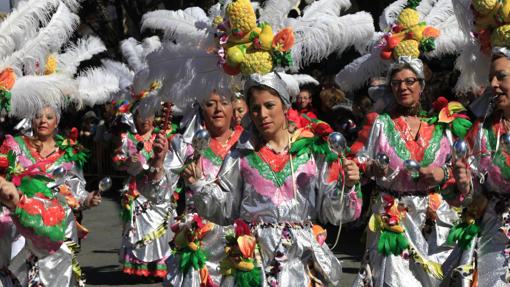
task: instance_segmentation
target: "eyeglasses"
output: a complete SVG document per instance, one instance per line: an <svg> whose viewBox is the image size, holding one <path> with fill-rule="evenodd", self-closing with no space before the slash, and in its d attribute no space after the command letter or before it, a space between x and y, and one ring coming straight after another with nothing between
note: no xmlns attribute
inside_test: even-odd
<svg viewBox="0 0 510 287"><path fill-rule="evenodd" d="M405 83L406 86L409 87L413 85L418 81L419 81L418 79L413 77L408 77L410 78L406 78L403 80L392 80L390 81L390 85L394 88L400 87L401 83Z"/></svg>

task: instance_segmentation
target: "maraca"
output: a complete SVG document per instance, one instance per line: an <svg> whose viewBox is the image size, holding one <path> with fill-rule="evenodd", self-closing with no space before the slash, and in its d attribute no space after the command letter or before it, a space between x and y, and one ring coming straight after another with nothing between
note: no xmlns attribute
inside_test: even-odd
<svg viewBox="0 0 510 287"><path fill-rule="evenodd" d="M192 141L192 146L194 150L194 160L198 159L199 156L203 154L203 153L209 146L211 138L209 132L205 129L201 129L203 130L198 130L194 135Z"/></svg>
<svg viewBox="0 0 510 287"><path fill-rule="evenodd" d="M464 159L467 157L468 153L468 147L467 143L463 140L460 139L455 141L452 148L453 148L453 155L455 159Z"/></svg>
<svg viewBox="0 0 510 287"><path fill-rule="evenodd" d="M500 138L501 145L506 153L510 153L510 135L509 133L505 133L501 135Z"/></svg>
<svg viewBox="0 0 510 287"><path fill-rule="evenodd" d="M419 174L420 166L418 162L414 160L409 159L404 161L404 166L405 170L409 173L414 180L417 180L419 176Z"/></svg>
<svg viewBox="0 0 510 287"><path fill-rule="evenodd" d="M112 179L109 177L105 177L101 179L98 184L98 193L101 194L106 191L110 189L112 186Z"/></svg>
<svg viewBox="0 0 510 287"><path fill-rule="evenodd" d="M330 149L341 157L343 157L347 148L347 142L345 138L342 133L338 132L332 132L328 137L328 144Z"/></svg>

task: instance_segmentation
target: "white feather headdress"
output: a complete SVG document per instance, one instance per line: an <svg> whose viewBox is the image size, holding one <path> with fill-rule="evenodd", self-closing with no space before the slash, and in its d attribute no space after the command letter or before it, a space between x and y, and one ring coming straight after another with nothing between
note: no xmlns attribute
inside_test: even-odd
<svg viewBox="0 0 510 287"><path fill-rule="evenodd" d="M399 35L400 31L395 29L395 24L400 14L408 4L408 0L397 0L388 6L383 12L379 20L379 25L383 31L375 34L375 38L367 40L365 45L367 48L363 54L345 67L337 74L335 79L337 84L345 91L352 91L361 88L371 77L382 76L387 70L392 62L391 59L383 59L381 56L390 45L392 34ZM423 22L439 31L439 36L433 40L434 45L434 49L426 52L420 51L423 57L430 58L439 58L446 55L456 55L466 43L468 39L461 29L454 12L453 0L421 0L415 10L419 17L419 21ZM414 26L409 31L419 28ZM429 43L420 42L420 45ZM423 33L423 29L418 33ZM401 41L408 38L403 38Z"/></svg>
<svg viewBox="0 0 510 287"><path fill-rule="evenodd" d="M264 6L258 9L260 16L257 26L254 12L249 12L252 5L248 0L234 0L227 3L223 7L218 4L212 7L208 13L197 7L176 11L159 10L145 14L142 20L142 29L163 30L166 42L160 50L148 55L148 80L161 79L162 87L160 94L182 108L194 101L200 101L214 89L224 92L229 91L229 85L240 83L237 74L265 73L275 70L289 69L293 72L310 63L320 61L334 52L339 52L353 45L358 46L367 38L371 38L374 31L373 20L370 14L364 12L340 17L341 11L350 8L350 0L320 0L303 9L303 15L296 19L288 18L289 11L296 8L301 1L295 0L286 1L272 0L265 1ZM228 5L242 6L247 13L243 15L237 15L234 9L230 9ZM140 73L140 77L147 77L147 73ZM280 30L278 34L273 34L273 30ZM245 27L243 23L248 23L250 27ZM280 66L274 67L273 62ZM243 22L238 20L244 17Z"/></svg>
<svg viewBox="0 0 510 287"><path fill-rule="evenodd" d="M74 12L79 6L80 1L74 0L59 1L47 0L33 0L20 4L17 8L0 26L0 30L5 33L0 36L0 46L5 47L9 53L0 53L0 71L7 81L11 83L8 88L0 83L0 91L2 95L10 95L10 101L2 100L2 108L10 108L9 115L20 118L33 117L43 106L50 106L59 111L64 108L70 102L74 102L80 106L84 104L93 105L104 101L107 93L112 91L111 77L102 70L95 70L83 73L77 80L74 76L80 62L91 58L95 54L101 52L106 49L99 39L92 37L79 40L77 44L68 44L68 40L78 26L79 18ZM63 54L57 54L64 46L68 46ZM21 30L27 32L23 36Z"/></svg>

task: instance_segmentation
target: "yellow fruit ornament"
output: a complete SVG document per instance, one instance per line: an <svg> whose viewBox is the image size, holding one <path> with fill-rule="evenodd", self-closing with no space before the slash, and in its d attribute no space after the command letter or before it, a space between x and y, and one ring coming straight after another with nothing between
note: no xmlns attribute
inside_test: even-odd
<svg viewBox="0 0 510 287"><path fill-rule="evenodd" d="M404 9L403 9L399 16L398 15L397 21L404 29L408 29L418 24L420 20L420 18L419 13L415 10L411 8L406 8Z"/></svg>
<svg viewBox="0 0 510 287"><path fill-rule="evenodd" d="M401 56L409 56L414 58L418 58L420 55L419 44L420 43L414 40L404 40L399 43L395 48L393 54L396 60L397 59Z"/></svg>
<svg viewBox="0 0 510 287"><path fill-rule="evenodd" d="M259 41L261 49L268 51L271 50L274 36L272 28L269 24L264 24L264 25L260 34L259 35Z"/></svg>
<svg viewBox="0 0 510 287"><path fill-rule="evenodd" d="M55 55L51 55L47 57L44 73L45 75L49 75L55 73L57 69L58 61L57 63L57 58Z"/></svg>
<svg viewBox="0 0 510 287"><path fill-rule="evenodd" d="M492 46L510 46L510 24L506 24L508 25L503 25L494 30L491 36L491 40Z"/></svg>
<svg viewBox="0 0 510 287"><path fill-rule="evenodd" d="M248 75L256 73L261 74L265 74L271 72L273 68L273 61L272 57L270 53L266 51L258 51L248 50L245 56L244 61L240 63L241 73L245 75Z"/></svg>
<svg viewBox="0 0 510 287"><path fill-rule="evenodd" d="M253 30L256 26L256 16L252 6L249 0L235 0L228 4L226 9L226 13L230 22L231 27L233 36L241 38L248 33Z"/></svg>
<svg viewBox="0 0 510 287"><path fill-rule="evenodd" d="M246 47L244 44L239 44L228 48L227 53L227 57L226 59L228 64L233 67L237 67L244 60Z"/></svg>
<svg viewBox="0 0 510 287"><path fill-rule="evenodd" d="M498 5L498 0L475 0L473 1L472 2L472 7L481 15L487 15L494 11L495 11Z"/></svg>

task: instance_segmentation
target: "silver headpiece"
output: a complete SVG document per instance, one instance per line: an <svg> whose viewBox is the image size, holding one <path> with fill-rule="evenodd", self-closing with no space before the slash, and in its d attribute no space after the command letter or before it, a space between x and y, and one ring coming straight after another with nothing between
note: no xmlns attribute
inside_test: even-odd
<svg viewBox="0 0 510 287"><path fill-rule="evenodd" d="M510 49L509 49L506 47L494 47L492 50L493 55L500 55L505 56L505 57L510 59Z"/></svg>
<svg viewBox="0 0 510 287"><path fill-rule="evenodd" d="M388 73L388 79L387 83L391 83L389 78L394 70L402 67L403 66L409 66L417 76L417 78L423 80L425 79L423 65L422 61L420 59L407 56L400 56L397 61L390 66Z"/></svg>
<svg viewBox="0 0 510 287"><path fill-rule="evenodd" d="M254 74L250 75L245 84L244 89L244 93L247 97L249 89L255 86L265 86L274 89L279 95L285 106L290 107L291 105L290 96L286 84L278 74L277 72L273 72L262 75L260 74Z"/></svg>

